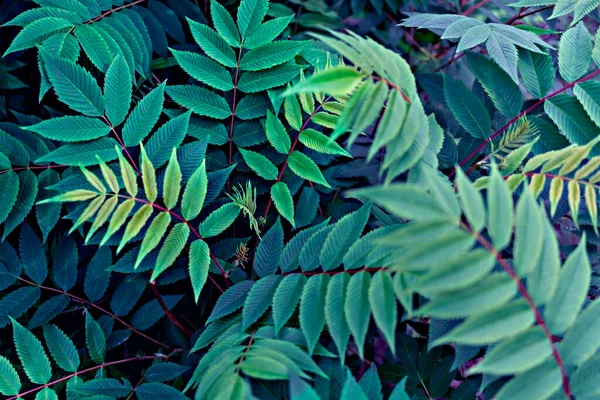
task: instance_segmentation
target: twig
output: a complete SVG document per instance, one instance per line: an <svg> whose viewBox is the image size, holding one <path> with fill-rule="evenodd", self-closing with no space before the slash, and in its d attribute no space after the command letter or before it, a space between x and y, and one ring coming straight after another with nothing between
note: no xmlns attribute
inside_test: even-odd
<svg viewBox="0 0 600 400"><path fill-rule="evenodd" d="M111 312L101 307L94 303L77 296L69 293L65 291L41 285L38 284L21 277L16 277L21 281L30 285L38 287L42 289L69 296L71 298L77 302L79 302L96 309L108 315L123 325L128 329L137 334L158 345L172 351L173 347L172 347L161 342L153 338L138 330Z"/></svg>
<svg viewBox="0 0 600 400"><path fill-rule="evenodd" d="M105 363L76 372L64 377L32 389L25 392L12 397L6 400L13 400L17 399L22 398L27 395L34 393L46 388L65 381L77 376L103 368L110 366L137 361L161 359L167 361L174 353L182 351L178 349L174 349L172 353L168 355L139 356L124 359Z"/></svg>
<svg viewBox="0 0 600 400"><path fill-rule="evenodd" d="M470 159L476 155L491 141L501 134L515 122L528 113L532 111L549 99L573 87L577 84L591 79L600 74L600 69L595 71L571 83L570 83L540 99L531 106L514 117L505 124L499 129L486 139L485 138L484 142L468 155L459 163L459 167L467 163ZM449 177L451 177L456 173L456 169L450 172Z"/></svg>
<svg viewBox="0 0 600 400"><path fill-rule="evenodd" d="M124 143L112 125L108 120L107 118L103 116L102 118L107 125L109 126L111 131L115 137L131 163L139 176L143 175L142 174L130 153L128 151Z"/></svg>
<svg viewBox="0 0 600 400"><path fill-rule="evenodd" d="M537 323L541 328L544 334L550 343L554 359L560 370L562 381L563 389L568 399L571 395L571 391L564 363L555 343L554 337L547 327L546 323L527 289L511 265L501 257L499 253L490 242L478 233L473 231L465 225L462 225L463 228L471 233L476 239L489 253L493 255L505 271L516 284L521 297L524 298L534 314L535 319Z"/></svg>
<svg viewBox="0 0 600 400"><path fill-rule="evenodd" d="M154 282L153 282L149 284L154 292L156 298L167 317L173 324L177 326L182 333L189 338L192 336L193 332L184 327L171 312L168 308L163 299L158 289L158 288Z"/></svg>
<svg viewBox="0 0 600 400"><path fill-rule="evenodd" d="M143 2L146 0L137 0L133 2L119 7L117 7L107 11L99 16L86 22L85 24L90 24L95 22L105 17L110 15L115 12L138 4Z"/></svg>

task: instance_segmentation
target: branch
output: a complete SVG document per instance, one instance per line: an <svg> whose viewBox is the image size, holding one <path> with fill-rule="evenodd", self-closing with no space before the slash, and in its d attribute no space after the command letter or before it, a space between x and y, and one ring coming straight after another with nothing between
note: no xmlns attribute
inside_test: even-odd
<svg viewBox="0 0 600 400"><path fill-rule="evenodd" d="M111 312L99 306L94 303L77 296L69 293L65 291L41 285L38 284L21 277L16 277L21 281L30 285L38 287L41 289L43 289L68 296L77 302L79 302L96 309L108 315L123 325L128 329L135 333L160 346L173 351L173 347L160 342L138 330Z"/></svg>
<svg viewBox="0 0 600 400"><path fill-rule="evenodd" d="M457 168L463 166L465 164L476 155L491 141L501 134L515 122L542 104L547 100L573 87L577 84L591 79L600 74L600 69L599 69L571 83L570 83L540 99L531 106L514 117L505 124L490 136L479 146L472 152L468 155L460 162L458 167L451 171L448 176L451 177L456 173Z"/></svg>
<svg viewBox="0 0 600 400"><path fill-rule="evenodd" d="M90 24L95 22L105 17L110 15L115 12L121 10L125 8L131 7L138 4L146 0L137 0L133 2L119 7L117 7L107 11L99 16L84 23L86 24Z"/></svg>
<svg viewBox="0 0 600 400"><path fill-rule="evenodd" d="M562 380L563 389L567 398L570 398L571 392L569 383L564 363L555 343L554 337L548 329L544 320L537 306L534 302L524 284L510 264L500 256L499 252L495 249L491 243L478 233L473 231L465 225L461 224L463 229L471 233L482 246L491 254L495 257L498 262L515 283L521 296L524 298L534 314L535 319L537 323L541 328L544 334L550 343L552 349L552 353L556 363L559 367Z"/></svg>
<svg viewBox="0 0 600 400"><path fill-rule="evenodd" d="M125 153L131 163L139 176L143 175L132 157L128 151L124 143L112 125L108 120L107 118L103 116L102 118L106 124L110 127L111 131L117 140L122 149Z"/></svg>
<svg viewBox="0 0 600 400"><path fill-rule="evenodd" d="M179 349L175 349L168 355L140 356L132 357L116 361L109 362L82 370L43 385L32 389L25 392L12 397L6 400L13 400L17 399L22 398L27 395L34 393L46 388L65 381L88 372L94 371L103 368L120 364L127 363L135 361L150 360L161 359L167 361L173 354L182 351Z"/></svg>
<svg viewBox="0 0 600 400"><path fill-rule="evenodd" d="M299 140L300 135L306 128L315 114L320 111L324 103L325 103L331 99L331 96L329 96L313 110L313 111L306 119L302 125L296 137L289 150L285 160L281 166L275 183L280 182L284 172L287 167L289 157L294 150ZM269 195L269 198L263 217L265 221L272 203L272 199Z"/></svg>
<svg viewBox="0 0 600 400"><path fill-rule="evenodd" d="M150 285L153 291L158 302L168 318L174 325L178 327L181 332L187 337L189 338L192 336L193 332L184 327L176 318L171 312L168 308L163 299L158 289L158 288L153 281Z"/></svg>

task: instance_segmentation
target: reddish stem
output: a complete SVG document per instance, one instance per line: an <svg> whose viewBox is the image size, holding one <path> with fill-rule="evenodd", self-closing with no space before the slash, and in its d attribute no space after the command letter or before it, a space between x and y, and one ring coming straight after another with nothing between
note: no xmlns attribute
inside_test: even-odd
<svg viewBox="0 0 600 400"><path fill-rule="evenodd" d="M233 88L232 109L231 119L230 123L229 140L229 149L228 164L230 165L232 164L233 148L233 132L235 116L236 106L237 91L239 72L239 66L242 52L242 48L240 47L236 64L235 71L235 75Z"/></svg>
<svg viewBox="0 0 600 400"><path fill-rule="evenodd" d="M281 274L284 276L295 274L301 274L305 276L323 275L327 275L331 276L345 273L350 275L362 272L372 272L385 271L389 269L385 267L378 267L376 268L366 268L349 270L337 271L327 271L305 272L292 272Z"/></svg>
<svg viewBox="0 0 600 400"><path fill-rule="evenodd" d="M119 7L117 7L107 11L99 16L86 22L85 24L90 24L110 15L115 12L121 10L125 8L131 7L140 3L144 2L146 0L137 0L133 2Z"/></svg>
<svg viewBox="0 0 600 400"><path fill-rule="evenodd" d="M472 233L476 239L490 254L494 255L498 262L515 283L521 296L524 298L534 314L535 319L550 343L552 349L552 353L556 363L559 367L562 379L563 389L568 399L571 395L571 391L564 363L555 343L554 337L548 329L544 319L543 318L531 296L522 281L518 276L510 264L500 256L499 252L494 248L492 244L483 237L477 233L472 231L463 225L463 227Z"/></svg>
<svg viewBox="0 0 600 400"><path fill-rule="evenodd" d="M577 84L588 80L600 74L600 69L595 71L571 83L570 83L540 99L531 106L514 117L505 124L490 136L479 146L459 163L459 167L465 164L476 155L491 141L501 134L515 122L522 117L535 109L549 99L573 87ZM449 177L451 177L456 173L456 169L450 172Z"/></svg>
<svg viewBox="0 0 600 400"><path fill-rule="evenodd" d="M409 104L411 104L411 100L410 99L401 88L392 82L382 77L381 77L374 75L371 77L376 81L382 81L386 83L387 85L396 90L400 93L403 99Z"/></svg>
<svg viewBox="0 0 600 400"><path fill-rule="evenodd" d="M323 104L330 100L332 96L328 96L321 104L320 103L306 119L299 130L297 135L289 150L285 160L281 166L275 183L280 182L284 172L287 167L289 157L294 150L299 140L300 135L310 122L313 116L322 108ZM272 204L272 199L269 195L269 198L263 217L265 221L269 211Z"/></svg>
<svg viewBox="0 0 600 400"><path fill-rule="evenodd" d="M37 166L17 167L4 170L0 171L0 174L7 173L5 172L12 171L35 170L45 169L49 169L65 167L69 167L69 165L68 165L56 164L58 165Z"/></svg>
<svg viewBox="0 0 600 400"><path fill-rule="evenodd" d="M184 327L176 318L170 311L164 301L155 283L149 283L154 293L157 300L167 316L172 323L177 326L184 335L188 337L188 338L192 336L193 332Z"/></svg>
<svg viewBox="0 0 600 400"><path fill-rule="evenodd" d="M137 334L160 346L170 350L174 349L170 346L160 342L157 340L141 332L114 314L107 310L99 306L92 302L86 300L82 298L69 293L65 291L41 285L28 280L21 277L16 277L21 281L30 285L38 287L42 289L69 296L74 300L81 303L85 304L102 312L111 317L123 325L128 329Z"/></svg>
<svg viewBox="0 0 600 400"><path fill-rule="evenodd" d="M46 388L80 375L103 368L120 364L132 362L134 361L151 360L159 359L168 360L171 355L156 355L152 356L140 356L132 357L116 361L108 362L103 364L88 368L84 370L76 372L64 377L27 391L12 397L6 400L13 400L17 399L22 398L27 395L34 393Z"/></svg>
<svg viewBox="0 0 600 400"><path fill-rule="evenodd" d="M201 240L204 240L200 233L191 225L192 224L180 215L170 210L155 203L150 202L146 200L133 197L132 200L145 204L150 205L154 208L162 212L166 212L178 220L187 225L190 230L194 236ZM225 279L226 287L229 288L229 283L228 276L226 272L222 267L214 255L212 251L210 251L210 256L212 260L215 264L224 278ZM127 198L131 197L121 195L120 197ZM220 287L218 288L222 291Z"/></svg>
<svg viewBox="0 0 600 400"><path fill-rule="evenodd" d="M111 131L117 140L119 144L123 150L139 176L143 175L135 162L133 158L128 151L124 143L117 133L113 126L112 125L108 120L107 118L103 116L102 118L106 124L110 127Z"/></svg>
<svg viewBox="0 0 600 400"><path fill-rule="evenodd" d="M462 13L463 16L467 16L479 8L486 4L490 2L492 0L483 0L469 8Z"/></svg>

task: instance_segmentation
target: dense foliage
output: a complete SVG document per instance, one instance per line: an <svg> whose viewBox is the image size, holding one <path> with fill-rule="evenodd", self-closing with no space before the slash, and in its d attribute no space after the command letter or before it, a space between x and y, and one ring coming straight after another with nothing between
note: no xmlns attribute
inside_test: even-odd
<svg viewBox="0 0 600 400"><path fill-rule="evenodd" d="M0 7L1 37L0 86L0 394L7 399L360 399L600 399L600 258L597 219L600 178L600 44L598 0L524 0L508 5L499 1L301 0L201 0L5 0Z"/></svg>

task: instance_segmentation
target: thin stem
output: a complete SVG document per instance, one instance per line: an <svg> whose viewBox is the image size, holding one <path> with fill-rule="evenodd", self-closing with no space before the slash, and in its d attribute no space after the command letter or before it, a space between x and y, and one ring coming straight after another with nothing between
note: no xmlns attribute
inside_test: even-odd
<svg viewBox="0 0 600 400"><path fill-rule="evenodd" d="M56 164L58 165L37 166L16 167L0 171L0 174L3 174L9 171L15 171L32 170L49 169L65 167L69 167L69 165L68 165Z"/></svg>
<svg viewBox="0 0 600 400"><path fill-rule="evenodd" d="M600 69L595 71L573 82L566 85L542 98L510 120L490 136L479 146L462 160L457 168L461 167L477 154L491 141L501 134L515 122L527 114L535 109L549 99L573 87L577 84L591 79L600 74ZM451 177L455 174L457 169L450 172L449 177Z"/></svg>
<svg viewBox="0 0 600 400"><path fill-rule="evenodd" d="M297 135L289 150L285 160L281 166L275 183L280 182L284 172L287 167L289 157L294 150L299 140L300 135L306 128L315 114L320 111L324 103L325 103L331 99L331 96L329 96L320 104L316 107L313 111L306 119L299 130ZM272 199L269 195L269 198L263 217L265 221L269 211L272 204Z"/></svg>
<svg viewBox="0 0 600 400"><path fill-rule="evenodd" d="M162 212L166 212L178 220L187 225L190 230L194 236L201 240L204 240L200 233L191 225L192 224L180 215L170 210L155 203L150 202L146 200L122 195L119 195L119 197L130 199L133 199L134 201L149 205L158 210ZM218 261L216 257L212 251L210 251L210 256L212 260L215 264L224 278L225 279L226 287L229 288L230 284L229 285L228 275L222 267ZM218 288L222 291L220 287Z"/></svg>
<svg viewBox="0 0 600 400"><path fill-rule="evenodd" d="M470 14L479 8L486 4L490 2L492 0L482 0L469 8L462 13L463 16L466 16Z"/></svg>
<svg viewBox="0 0 600 400"><path fill-rule="evenodd" d="M149 283L152 289L159 304L164 311L170 321L179 328L182 333L189 338L192 336L193 332L184 327L176 318L171 312L168 308L163 299L155 283Z"/></svg>
<svg viewBox="0 0 600 400"><path fill-rule="evenodd" d="M242 47L240 47L236 64L235 70L235 74L233 86L232 111L230 124L229 135L229 149L228 164L230 165L232 164L233 148L233 132L235 116L236 106L237 90L239 74L239 67L242 51Z"/></svg>
<svg viewBox="0 0 600 400"><path fill-rule="evenodd" d="M554 359L560 370L562 381L563 389L567 397L571 397L571 391L564 363L555 343L554 337L547 327L546 323L537 306L533 300L527 289L511 265L507 261L503 259L493 245L477 232L474 232L463 223L462 227L473 235L476 239L489 253L493 255L505 271L515 283L522 298L524 298L534 315L536 322L541 328L544 334L550 343Z"/></svg>
<svg viewBox="0 0 600 400"><path fill-rule="evenodd" d="M301 274L307 277L317 275L327 275L332 276L345 273L350 275L362 272L368 272L368 273L372 272L385 271L389 269L386 267L379 267L375 268L367 268L357 269L338 271L327 271L305 272L292 272L281 274L284 276L295 274Z"/></svg>
<svg viewBox="0 0 600 400"><path fill-rule="evenodd" d="M242 364L245 358L245 357L249 351L253 342L254 336L256 334L256 330L255 329L250 336L249 341L247 345L238 362L237 368L236 370L236 374L239 374L241 368L241 364Z"/></svg>
<svg viewBox="0 0 600 400"><path fill-rule="evenodd" d="M131 7L140 3L144 2L146 0L137 0L133 2L119 7L117 7L107 11L99 16L86 22L86 24L90 24L95 22L105 17L110 15L115 12L121 10L125 8Z"/></svg>
<svg viewBox="0 0 600 400"><path fill-rule="evenodd" d="M373 74L372 78L376 81L381 81L385 83L392 88L398 91L406 102L411 105L411 100L401 88L392 82L382 77Z"/></svg>
<svg viewBox="0 0 600 400"><path fill-rule="evenodd" d="M143 175L142 174L130 153L128 152L127 148L122 140L112 125L108 120L107 118L103 116L102 118L106 124L110 127L111 131L115 137L131 163L139 176Z"/></svg>
<svg viewBox="0 0 600 400"><path fill-rule="evenodd" d="M173 350L173 347L165 344L141 332L111 312L101 307L94 303L72 294L65 291L41 285L38 284L21 277L16 277L21 281L30 285L38 287L42 289L69 296L71 298L77 302L79 302L96 309L108 315L123 325L128 329L137 334L156 344L169 350Z"/></svg>
<svg viewBox="0 0 600 400"><path fill-rule="evenodd" d="M135 361L152 360L159 359L168 360L173 353L166 355L140 356L132 357L116 361L109 362L99 365L91 367L81 371L76 372L64 377L48 383L32 389L25 392L12 397L6 400L13 400L17 399L22 398L27 395L34 393L46 388L54 385L68 380L74 377L106 367L127 363ZM179 352L179 350L173 350L175 351Z"/></svg>

